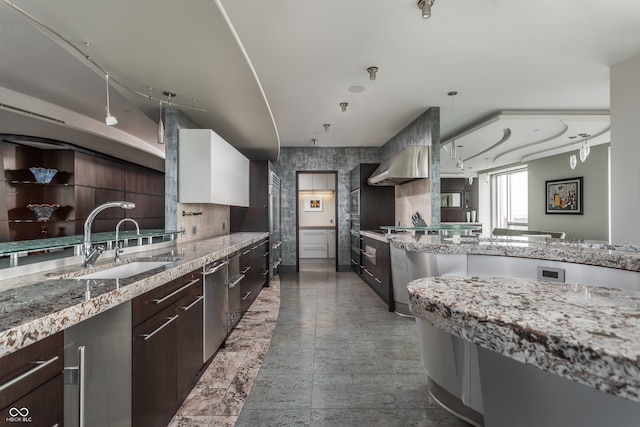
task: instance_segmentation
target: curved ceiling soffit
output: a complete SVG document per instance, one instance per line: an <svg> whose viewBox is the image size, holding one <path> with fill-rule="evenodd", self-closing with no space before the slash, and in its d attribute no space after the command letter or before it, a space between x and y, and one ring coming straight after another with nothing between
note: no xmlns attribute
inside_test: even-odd
<svg viewBox="0 0 640 427"><path fill-rule="evenodd" d="M506 128L504 129L503 130L503 135L501 139L489 147L482 151L476 154L465 159L462 160L464 161L468 161L477 157L481 156L486 153L500 146L506 142L511 138L512 133L510 128Z"/></svg>
<svg viewBox="0 0 640 427"><path fill-rule="evenodd" d="M551 141L560 137L566 134L569 128L569 126L563 121L561 121L563 128L557 133L544 139L535 141L503 152L499 154L494 157L493 162L509 154L522 150L527 149L531 147ZM546 150L541 150L542 153Z"/></svg>
<svg viewBox="0 0 640 427"><path fill-rule="evenodd" d="M587 138L583 138L578 140L568 142L559 146L535 152L521 158L519 162L525 163L530 160L534 160L542 157L546 157L545 153L549 153L561 149L572 146L573 145L580 144ZM610 126L598 133L588 137L589 139L593 139L601 136L605 134L610 131Z"/></svg>
<svg viewBox="0 0 640 427"><path fill-rule="evenodd" d="M220 0L215 0L215 3L226 23L248 65L259 89L270 117L276 135L277 145L277 152L274 160L278 160L281 146L279 133L276 124L271 107L264 91L264 89L245 48L241 41L239 36Z"/></svg>

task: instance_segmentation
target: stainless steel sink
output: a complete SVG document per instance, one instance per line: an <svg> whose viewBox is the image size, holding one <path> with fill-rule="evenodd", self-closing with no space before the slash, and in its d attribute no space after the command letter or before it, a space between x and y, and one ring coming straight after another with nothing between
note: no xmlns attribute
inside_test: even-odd
<svg viewBox="0 0 640 427"><path fill-rule="evenodd" d="M126 278L146 272L166 265L173 261L136 261L134 262L128 263L102 270L76 277L76 279L121 279Z"/></svg>

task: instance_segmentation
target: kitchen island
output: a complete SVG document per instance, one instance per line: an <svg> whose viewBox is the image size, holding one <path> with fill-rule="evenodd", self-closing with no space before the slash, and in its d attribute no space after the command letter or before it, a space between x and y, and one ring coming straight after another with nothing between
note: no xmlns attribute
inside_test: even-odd
<svg viewBox="0 0 640 427"><path fill-rule="evenodd" d="M429 391L442 405L462 418L477 426L634 425L640 414L639 330L640 297L639 252L632 245L611 245L601 242L564 241L544 238L462 238L458 244L447 238L428 236L398 236L391 241L392 247L406 255L404 276L414 281L409 285L410 308L416 319L423 363L429 379Z"/></svg>

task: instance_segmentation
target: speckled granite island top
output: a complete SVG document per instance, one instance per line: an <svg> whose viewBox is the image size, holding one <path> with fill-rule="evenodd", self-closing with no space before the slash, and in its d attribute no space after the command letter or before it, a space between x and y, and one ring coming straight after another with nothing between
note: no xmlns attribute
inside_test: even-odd
<svg viewBox="0 0 640 427"><path fill-rule="evenodd" d="M574 263L640 272L640 248L632 245L616 245L595 241L577 241L531 237L527 238L493 238L461 237L460 242L454 242L452 238L438 235L422 235L414 236L403 234L393 235L390 241L397 248L412 252L424 252L438 254L457 254L501 256L526 258Z"/></svg>
<svg viewBox="0 0 640 427"><path fill-rule="evenodd" d="M415 280L408 285L411 312L423 320L447 332L505 356L614 395L640 403L640 293L606 288L532 281L523 279L434 277Z"/></svg>
<svg viewBox="0 0 640 427"><path fill-rule="evenodd" d="M204 265L233 253L246 246L268 237L268 233L236 233L215 238L179 243L171 247L123 256L123 263L142 259L172 261L165 266L124 279L74 279L82 272L86 273L90 270L79 267L68 267L54 271L55 275L41 274L21 277L18 283L0 282L0 328L0 357L8 354L134 298L154 288L204 266ZM103 259L90 272L113 267L113 262Z"/></svg>

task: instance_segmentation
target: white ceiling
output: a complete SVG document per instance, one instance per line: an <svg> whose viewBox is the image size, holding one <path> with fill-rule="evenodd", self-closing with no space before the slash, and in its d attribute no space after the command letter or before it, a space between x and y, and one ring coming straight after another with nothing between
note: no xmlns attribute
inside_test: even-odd
<svg viewBox="0 0 640 427"><path fill-rule="evenodd" d="M3 0L0 4L0 87L12 91L11 102L0 89L0 104L28 105L40 112L50 112L49 103L65 108L70 117L79 113L77 128L89 127L97 146L114 140L143 156L161 157L162 146L155 143L159 104L113 84L112 113L118 117L120 135L102 124L104 113L104 70L111 78L131 88L158 97L163 89L177 92L175 102L207 109L207 113L182 109L202 127L211 127L251 158L276 158L280 146L310 146L314 137L320 146L380 146L433 105L441 107L441 134L444 142L455 132L467 165L467 173L562 152L579 147L569 137L589 132L593 144L609 142L609 67L640 53L640 2L617 0L602 2L578 0L436 0L431 19L423 21L415 0L325 0L317 2L294 0L190 0L186 3L167 0L58 1L54 2L13 1L79 49L70 49L45 30L42 34ZM0 112L0 133L39 132L38 126L7 126L6 112ZM458 172L443 152L443 172ZM378 78L371 82L365 68L379 66ZM83 57L84 42L90 42L91 62ZM340 112L339 102L349 102L347 113ZM457 90L454 107L447 92ZM506 128L510 134L500 145ZM325 133L323 123L332 125ZM18 95L31 97L29 103ZM365 91L354 92L354 85Z"/></svg>

